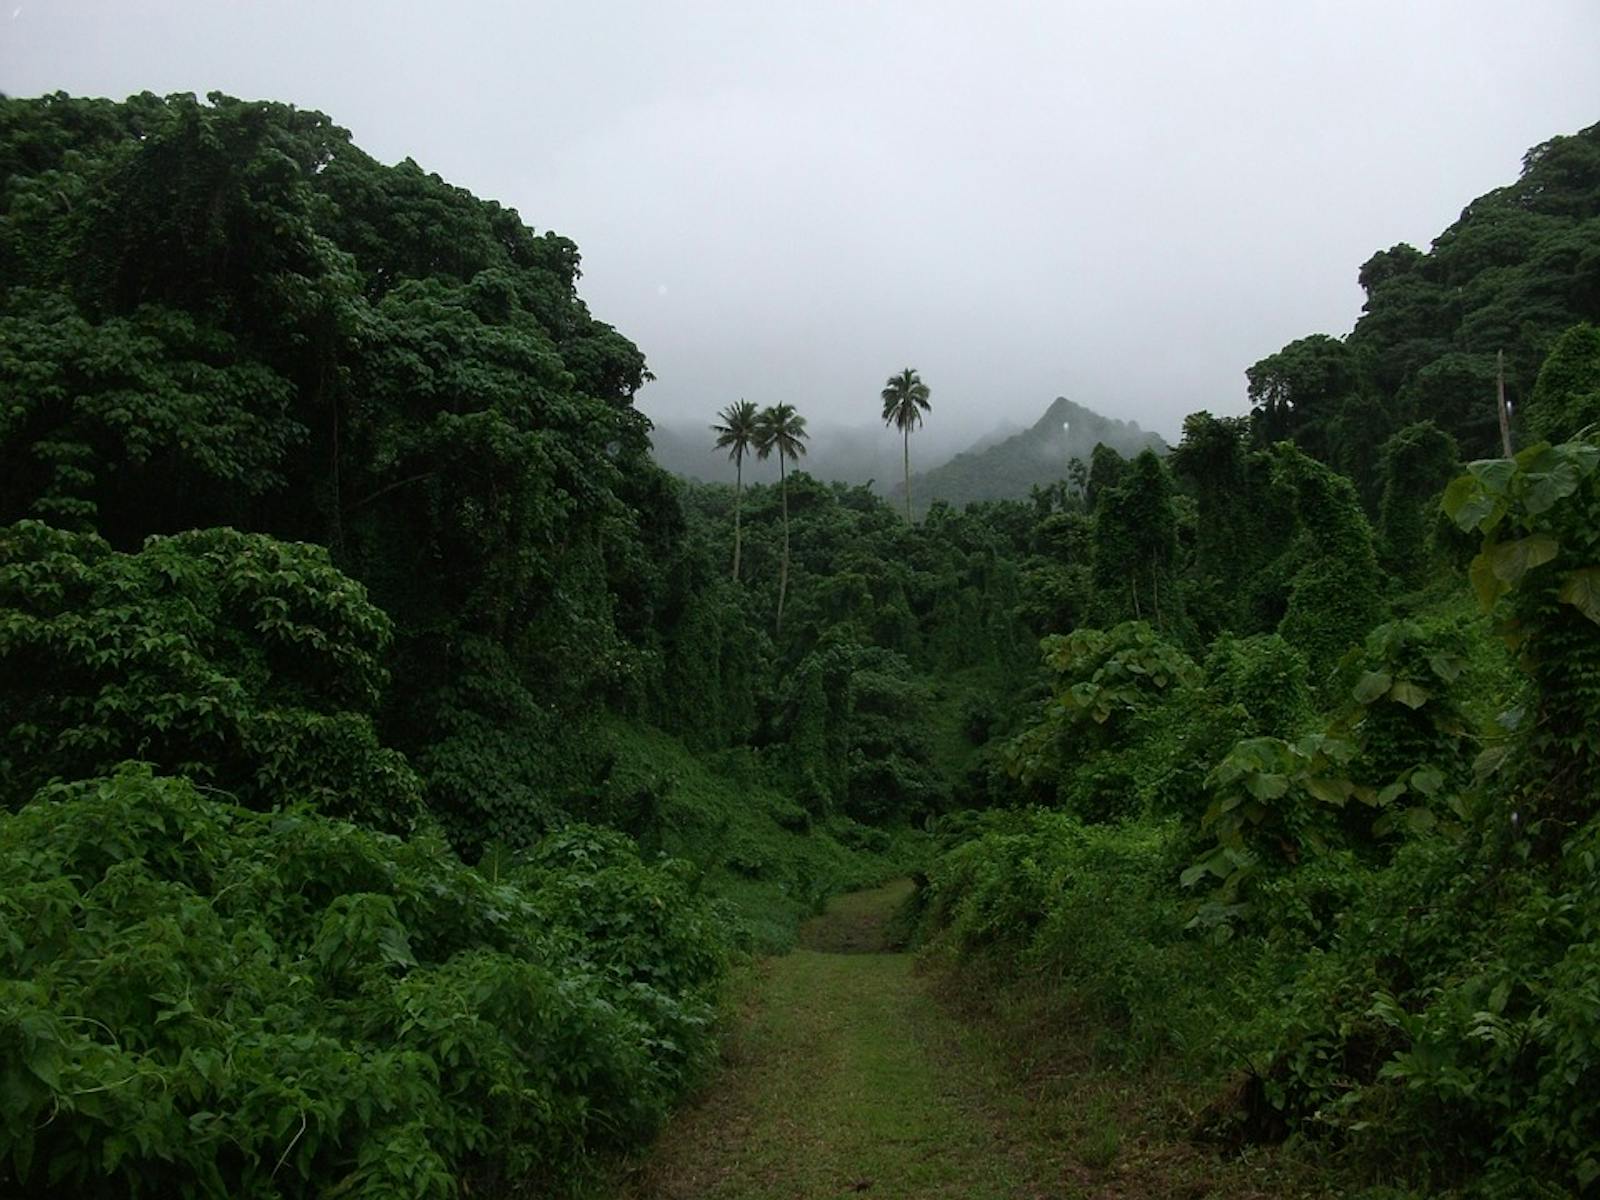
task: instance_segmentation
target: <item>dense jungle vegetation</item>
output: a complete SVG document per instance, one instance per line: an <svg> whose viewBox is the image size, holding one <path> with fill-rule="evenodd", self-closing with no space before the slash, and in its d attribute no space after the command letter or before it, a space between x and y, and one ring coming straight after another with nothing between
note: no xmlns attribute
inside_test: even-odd
<svg viewBox="0 0 1600 1200"><path fill-rule="evenodd" d="M1193 1131L1225 1152L1287 1139L1380 1195L1578 1195L1600 1178L1600 125L1532 149L1517 183L1475 200L1427 252L1398 245L1361 267L1367 307L1348 337L1307 336L1248 369L1250 416L1191 415L1170 454L1102 447L1026 499L931 505L917 521L865 488L805 472L803 414L707 406L707 422L767 421L750 444L779 456L779 484L690 485L655 466L634 396L650 375L641 352L580 300L578 247L407 162L379 165L324 116L279 104L143 95L124 101L0 100L0 1195L436 1197L574 1187L607 1158L640 1144L711 1069L731 964L790 945L797 921L836 891L915 874L910 913L924 956L995 996L1031 989L1114 1065L1197 1081L1216 1097ZM1502 353L1515 454L1505 456L1494 402Z"/></svg>

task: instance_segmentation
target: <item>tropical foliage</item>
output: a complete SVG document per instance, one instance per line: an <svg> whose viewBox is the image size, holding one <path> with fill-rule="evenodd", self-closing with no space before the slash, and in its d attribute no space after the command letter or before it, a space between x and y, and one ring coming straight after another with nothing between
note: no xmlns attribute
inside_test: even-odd
<svg viewBox="0 0 1600 1200"><path fill-rule="evenodd" d="M1600 443L1595 424L1600 132L1554 139L1530 152L1520 181L1476 201L1427 253L1396 246L1361 268L1368 308L1349 337L1302 337L1247 370L1250 417L1190 416L1177 448L1060 400L1037 429L943 467L978 503L928 503L915 523L871 491L806 474L807 423L793 405L729 404L712 429L734 464L734 486L689 485L655 466L634 395L650 376L639 350L585 307L575 245L420 169L377 164L325 117L281 105L143 95L126 101L0 100L0 1112L0 1193L407 1197L559 1191L644 1139L711 1064L723 981L740 953L781 950L829 892L915 871L919 934L930 958L1005 990L1042 989L1106 1064L1212 1093L1194 1133L1234 1146L1289 1137L1354 1181L1486 1196L1579 1194L1600 1179L1596 946L1600 944ZM885 418L902 431L910 515L909 437L929 397L910 369L884 388ZM1493 363L1503 349L1518 452L1501 458ZM742 483L749 452L779 461L777 485Z"/></svg>

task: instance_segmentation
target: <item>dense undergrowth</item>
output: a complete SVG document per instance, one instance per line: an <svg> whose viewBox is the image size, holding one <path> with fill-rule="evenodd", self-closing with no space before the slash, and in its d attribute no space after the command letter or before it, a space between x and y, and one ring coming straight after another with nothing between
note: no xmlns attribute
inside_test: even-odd
<svg viewBox="0 0 1600 1200"><path fill-rule="evenodd" d="M705 1058L726 950L715 909L693 889L688 863L643 864L630 840L614 832L576 826L543 842L524 863L502 873L465 868L439 838L396 839L294 807L262 815L205 796L190 782L131 768L101 781L51 788L0 827L0 914L5 970L0 1006L9 1191L104 1196L446 1196L534 1173L552 1181L573 1176L590 1154L646 1137Z"/></svg>
<svg viewBox="0 0 1600 1200"><path fill-rule="evenodd" d="M699 864L701 890L722 901L732 918L730 934L738 949L775 954L792 948L799 923L818 912L826 898L906 874L926 858L927 838L920 830L904 825L888 828L860 823L843 814L815 817L777 784L750 749L730 749L711 756L693 754L669 734L632 724L616 723L611 728L614 785L647 812L627 819L641 848Z"/></svg>

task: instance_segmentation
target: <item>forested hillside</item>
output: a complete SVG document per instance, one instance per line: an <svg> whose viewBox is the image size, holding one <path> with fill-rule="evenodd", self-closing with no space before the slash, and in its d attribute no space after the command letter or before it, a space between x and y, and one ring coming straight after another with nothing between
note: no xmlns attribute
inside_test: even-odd
<svg viewBox="0 0 1600 1200"><path fill-rule="evenodd" d="M1361 269L1369 304L1348 338L1307 337L1249 369L1249 417L1190 416L1177 448L1060 399L1033 430L911 480L917 520L860 484L822 483L780 447L776 482L700 485L655 464L635 395L650 375L640 350L583 304L577 246L416 166L378 164L326 117L280 104L145 95L120 103L55 96L0 104L0 1195L434 1197L568 1192L641 1144L716 1065L732 973L754 953L781 952L829 894L912 874L919 883L905 916L927 963L1002 1013L1022 995L1105 1067L1207 1100L1184 1132L1224 1155L1279 1142L1351 1194L1577 1195L1600 1179L1600 417L1600 126L1535 148L1518 183L1475 201L1427 254L1397 246ZM804 418L773 405L761 446L804 448ZM1495 360L1503 350L1515 457L1501 457Z"/></svg>
<svg viewBox="0 0 1600 1200"><path fill-rule="evenodd" d="M1034 487L1047 487L1072 474L1074 460L1086 467L1096 446L1101 444L1125 457L1134 457L1147 447L1163 454L1167 447L1159 435L1141 430L1136 423L1112 419L1059 396L1031 427L990 445L975 447L930 470L914 475L912 485L914 502L924 507L936 500L960 508L977 501L1024 499Z"/></svg>
<svg viewBox="0 0 1600 1200"><path fill-rule="evenodd" d="M1529 434L1550 435L1531 413L1539 371L1560 334L1577 323L1600 321L1600 136L1593 126L1574 136L1553 138L1527 151L1518 182L1478 197L1425 253L1403 243L1374 254L1359 270L1367 300L1354 330L1342 340L1316 334L1293 342L1247 371L1255 425L1263 442L1291 438L1308 453L1352 478L1372 511L1381 500L1378 464L1385 441L1407 427L1426 419L1454 439L1465 461L1502 452L1496 406L1499 355L1504 355L1504 388L1512 409L1527 418Z"/></svg>

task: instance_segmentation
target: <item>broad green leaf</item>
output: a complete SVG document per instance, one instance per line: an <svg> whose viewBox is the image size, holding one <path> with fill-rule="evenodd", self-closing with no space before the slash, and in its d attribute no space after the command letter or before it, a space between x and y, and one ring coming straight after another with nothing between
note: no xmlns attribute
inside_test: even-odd
<svg viewBox="0 0 1600 1200"><path fill-rule="evenodd" d="M1360 679L1353 690L1354 699L1359 703L1365 705L1371 703L1387 692L1393 681L1388 673L1383 672L1367 671Z"/></svg>
<svg viewBox="0 0 1600 1200"><path fill-rule="evenodd" d="M1469 565L1469 579L1482 609L1486 611L1493 609L1496 601L1508 591L1509 587L1495 572L1488 553L1479 553Z"/></svg>
<svg viewBox="0 0 1600 1200"><path fill-rule="evenodd" d="M1379 806L1386 806L1406 792L1407 788L1405 783L1397 781L1385 787L1378 792L1376 801Z"/></svg>
<svg viewBox="0 0 1600 1200"><path fill-rule="evenodd" d="M1558 600L1572 605L1592 621L1600 625L1600 566L1592 566L1573 571L1567 575L1558 594Z"/></svg>
<svg viewBox="0 0 1600 1200"><path fill-rule="evenodd" d="M1555 462L1549 471L1530 476L1530 483L1523 502L1529 515L1537 515L1547 511L1559 501L1576 491L1581 481L1581 476L1577 464L1569 460Z"/></svg>
<svg viewBox="0 0 1600 1200"><path fill-rule="evenodd" d="M1511 587L1516 586L1527 572L1554 559L1561 546L1553 536L1541 532L1513 541L1498 543L1487 551L1495 576Z"/></svg>
<svg viewBox="0 0 1600 1200"><path fill-rule="evenodd" d="M1406 810L1404 814L1404 821L1410 831L1416 834L1423 834L1433 831L1438 825L1437 819L1431 811L1422 807L1413 807Z"/></svg>
<svg viewBox="0 0 1600 1200"><path fill-rule="evenodd" d="M1527 447L1517 453L1511 461L1517 469L1526 474L1542 474L1547 472L1560 462L1562 457L1558 449L1545 440Z"/></svg>
<svg viewBox="0 0 1600 1200"><path fill-rule="evenodd" d="M1431 796L1438 792L1444 783L1444 775L1434 767L1422 767L1412 773L1410 781L1411 786L1425 795Z"/></svg>
<svg viewBox="0 0 1600 1200"><path fill-rule="evenodd" d="M1263 773L1249 776L1245 781L1248 791L1259 800L1266 801L1281 797L1287 792L1289 784L1286 776L1273 773Z"/></svg>
<svg viewBox="0 0 1600 1200"><path fill-rule="evenodd" d="M1343 806L1351 795L1352 785L1349 780L1336 780L1315 776L1304 779L1304 786L1317 800L1337 806Z"/></svg>
<svg viewBox="0 0 1600 1200"><path fill-rule="evenodd" d="M1485 491L1479 481L1472 474L1459 477L1448 486L1441 500L1441 510L1465 532L1476 528L1497 509L1497 501Z"/></svg>
<svg viewBox="0 0 1600 1200"><path fill-rule="evenodd" d="M1467 468L1469 473L1489 493L1496 496L1504 495L1519 466L1513 459L1488 459L1471 462Z"/></svg>
<svg viewBox="0 0 1600 1200"><path fill-rule="evenodd" d="M1414 710L1419 709L1431 699L1431 693L1412 681L1403 679L1395 681L1389 692L1390 698Z"/></svg>
<svg viewBox="0 0 1600 1200"><path fill-rule="evenodd" d="M1600 464L1600 446L1591 441L1579 441L1570 443L1563 447L1568 453L1583 477L1587 477L1595 471Z"/></svg>
<svg viewBox="0 0 1600 1200"><path fill-rule="evenodd" d="M1430 668L1437 677L1447 683L1453 682L1460 676L1466 665L1466 661L1461 656L1442 652L1429 655L1428 660Z"/></svg>
<svg viewBox="0 0 1600 1200"><path fill-rule="evenodd" d="M1080 708L1088 708L1097 699L1099 690L1092 682L1084 681L1073 686L1067 693L1067 697L1073 706Z"/></svg>

